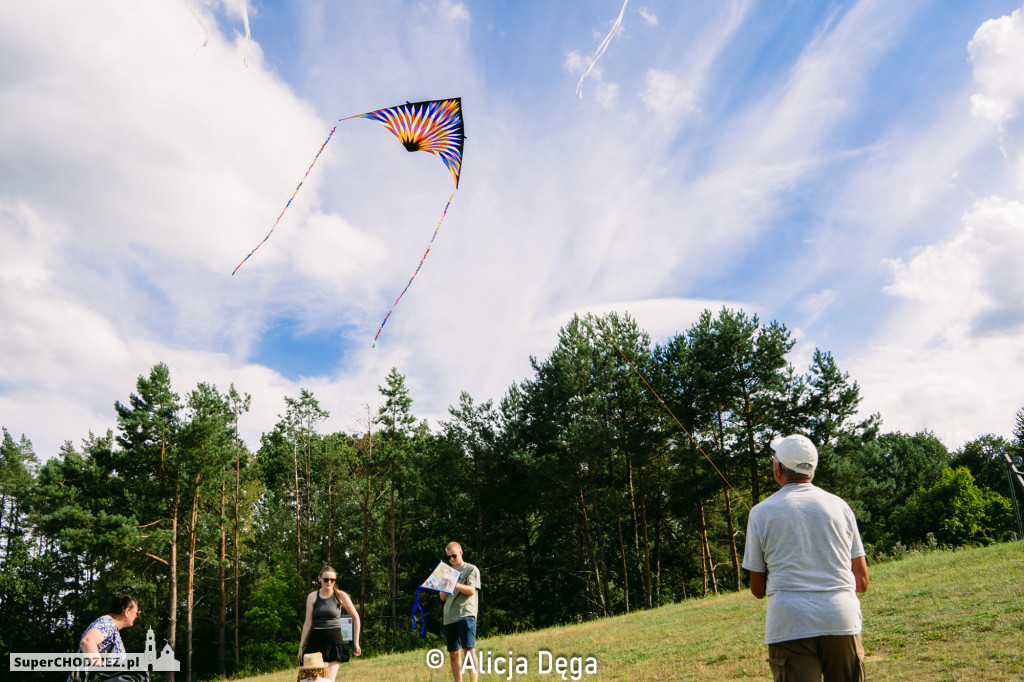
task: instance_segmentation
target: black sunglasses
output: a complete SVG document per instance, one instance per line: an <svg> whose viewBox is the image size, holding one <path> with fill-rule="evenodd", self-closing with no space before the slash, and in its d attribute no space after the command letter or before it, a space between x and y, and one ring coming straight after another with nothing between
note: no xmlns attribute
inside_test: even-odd
<svg viewBox="0 0 1024 682"><path fill-rule="evenodd" d="M336 578L330 578L322 577L319 579L323 582L327 583L328 582L332 582L330 583L336 582Z"/></svg>
<svg viewBox="0 0 1024 682"><path fill-rule="evenodd" d="M449 559L453 559L460 555L457 553L455 554L448 554L447 556Z"/></svg>

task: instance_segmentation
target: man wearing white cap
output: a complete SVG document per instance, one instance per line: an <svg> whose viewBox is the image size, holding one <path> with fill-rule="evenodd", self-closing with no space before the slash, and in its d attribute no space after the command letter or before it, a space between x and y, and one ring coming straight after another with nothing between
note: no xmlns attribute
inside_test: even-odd
<svg viewBox="0 0 1024 682"><path fill-rule="evenodd" d="M803 435L793 435L774 441L773 475L781 489L751 509L748 521L743 567L750 572L750 591L759 599L769 595L765 640L768 647L768 661L776 681L799 682L824 680L839 682L864 680L864 651L861 640L862 617L857 592L866 592L869 581L865 553L853 512L845 501L811 484L818 459L814 444Z"/></svg>

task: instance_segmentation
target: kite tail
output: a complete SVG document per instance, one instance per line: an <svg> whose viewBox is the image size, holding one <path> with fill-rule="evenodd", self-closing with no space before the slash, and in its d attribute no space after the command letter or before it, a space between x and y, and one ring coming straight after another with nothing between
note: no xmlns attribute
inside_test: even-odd
<svg viewBox="0 0 1024 682"><path fill-rule="evenodd" d="M426 626L425 621L425 616L422 608L419 602L420 593L422 589L422 585L417 591L411 616L413 629L417 630L416 619L416 612L418 611L420 615L420 621L421 625L420 632L421 637L425 635Z"/></svg>
<svg viewBox="0 0 1024 682"><path fill-rule="evenodd" d="M625 0L620 11L620 13L612 28L598 48L593 59L586 71L582 75L577 87L576 92L577 97L582 99L582 88L583 82L586 77L591 71L598 60L604 53L617 30L620 26L629 0Z"/></svg>
<svg viewBox="0 0 1024 682"><path fill-rule="evenodd" d="M259 244L238 264L232 273L232 277L238 270L272 234L281 218L290 205L312 169L323 150L333 135L337 126L335 126L331 131L313 160L302 179L277 218L274 222L272 228Z"/></svg>
<svg viewBox="0 0 1024 682"><path fill-rule="evenodd" d="M186 0L186 4L193 17L203 30L204 34L204 41L200 48L207 46L209 39L209 32L206 26L188 0Z"/></svg>
<svg viewBox="0 0 1024 682"><path fill-rule="evenodd" d="M381 324L373 341L372 347L375 347L378 338L391 314L410 286L421 268L426 258L429 253L433 242L442 224L454 195L453 192L446 205L443 213L424 254L415 271L403 290L393 304Z"/></svg>

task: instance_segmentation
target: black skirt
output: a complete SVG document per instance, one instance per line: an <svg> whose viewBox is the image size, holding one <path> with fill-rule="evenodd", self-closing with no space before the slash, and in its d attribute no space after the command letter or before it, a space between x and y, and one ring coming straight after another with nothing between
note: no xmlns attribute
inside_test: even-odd
<svg viewBox="0 0 1024 682"><path fill-rule="evenodd" d="M325 663L338 662L348 662L350 655L346 644L342 637L341 627L324 629L312 629L304 653L311 653L320 652Z"/></svg>

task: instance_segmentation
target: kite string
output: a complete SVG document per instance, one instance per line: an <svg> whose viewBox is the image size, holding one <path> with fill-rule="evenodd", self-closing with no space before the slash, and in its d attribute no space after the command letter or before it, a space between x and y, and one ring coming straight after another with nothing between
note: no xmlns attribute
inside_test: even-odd
<svg viewBox="0 0 1024 682"><path fill-rule="evenodd" d="M751 509L742 497L712 460L703 450L692 434L686 428L629 358L622 350L605 328L600 319L594 318L604 337L612 344L650 391L689 438L696 448L707 460L748 511Z"/></svg>
<svg viewBox="0 0 1024 682"><path fill-rule="evenodd" d="M336 125L331 131L314 158L312 162L290 198L273 224L272 228L259 244L238 264L232 273L232 277L238 270L255 252L261 245L267 241L275 229L278 223L290 205L305 181L320 155L333 135L337 127Z"/></svg>
<svg viewBox="0 0 1024 682"><path fill-rule="evenodd" d="M585 78L591 71L596 63L608 46L617 29L620 27L624 14L627 5L629 0L625 0L623 4L618 17L612 28L598 48L593 59L586 71L582 75L577 87L576 92L577 97L582 99L582 85Z"/></svg>
<svg viewBox="0 0 1024 682"><path fill-rule="evenodd" d="M432 244L444 220L449 206L454 197L454 191L446 204L443 214L436 227L432 237L420 262L412 276L391 307L381 324L374 338L372 347L375 347L378 338L391 314L413 282L421 268L425 260L431 249Z"/></svg>

